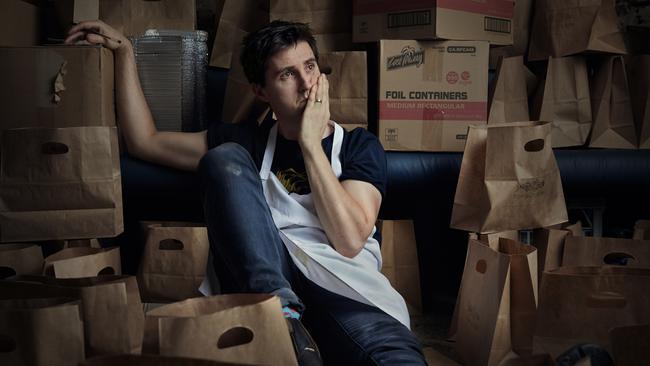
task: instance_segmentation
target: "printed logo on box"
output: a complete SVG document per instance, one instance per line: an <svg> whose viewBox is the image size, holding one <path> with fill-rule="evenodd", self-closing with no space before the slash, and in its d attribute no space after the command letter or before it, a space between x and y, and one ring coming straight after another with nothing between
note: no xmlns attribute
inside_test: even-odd
<svg viewBox="0 0 650 366"><path fill-rule="evenodd" d="M410 66L414 66L418 67L424 63L424 51L421 49L417 50L412 46L406 46L402 48L400 55L391 56L387 57L387 70L392 70L406 67Z"/></svg>
<svg viewBox="0 0 650 366"><path fill-rule="evenodd" d="M455 71L451 71L447 73L446 79L449 84L455 84L457 83L459 79L459 75Z"/></svg>
<svg viewBox="0 0 650 366"><path fill-rule="evenodd" d="M450 53L476 53L476 47L472 46L448 46L447 48L447 52Z"/></svg>
<svg viewBox="0 0 650 366"><path fill-rule="evenodd" d="M367 22L365 21L361 21L358 28L359 34L366 34L369 32L369 28Z"/></svg>

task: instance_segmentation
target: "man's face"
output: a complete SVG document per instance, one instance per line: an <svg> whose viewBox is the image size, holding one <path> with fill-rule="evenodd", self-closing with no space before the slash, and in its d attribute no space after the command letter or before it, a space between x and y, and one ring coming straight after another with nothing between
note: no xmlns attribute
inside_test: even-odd
<svg viewBox="0 0 650 366"><path fill-rule="evenodd" d="M307 42L301 41L295 45L280 51L270 57L267 61L265 76L265 87L254 86L256 95L264 101L268 102L279 120L299 120L303 113L311 86L315 84L320 73L313 51Z"/></svg>

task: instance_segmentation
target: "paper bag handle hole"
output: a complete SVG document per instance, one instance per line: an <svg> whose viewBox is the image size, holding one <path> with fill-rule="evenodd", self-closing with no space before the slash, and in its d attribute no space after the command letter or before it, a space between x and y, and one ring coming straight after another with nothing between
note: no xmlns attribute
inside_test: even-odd
<svg viewBox="0 0 650 366"><path fill-rule="evenodd" d="M612 265L627 266L629 260L635 260L634 256L631 255L626 253L618 252L611 252L613 253L609 253L603 257L603 261L605 264Z"/></svg>
<svg viewBox="0 0 650 366"><path fill-rule="evenodd" d="M175 239L164 239L159 242L159 250L182 250L184 249L184 245L182 241Z"/></svg>
<svg viewBox="0 0 650 366"><path fill-rule="evenodd" d="M6 279L10 277L14 276L17 274L15 270L13 268L5 266L0 266L0 279Z"/></svg>
<svg viewBox="0 0 650 366"><path fill-rule="evenodd" d="M486 261L481 259L477 262L475 267L476 271L483 274L486 273L487 269L487 263Z"/></svg>
<svg viewBox="0 0 650 366"><path fill-rule="evenodd" d="M114 268L108 266L102 269L102 270L98 272L98 276L105 275L114 275L116 274Z"/></svg>
<svg viewBox="0 0 650 366"><path fill-rule="evenodd" d="M218 348L221 349L243 345L252 342L254 335L252 331L248 328L244 327L235 327L228 330L221 335L218 340L217 345Z"/></svg>
<svg viewBox="0 0 650 366"><path fill-rule="evenodd" d="M535 152L540 151L544 149L545 141L542 139L535 139L528 142L524 145L524 150L528 152Z"/></svg>
<svg viewBox="0 0 650 366"><path fill-rule="evenodd" d="M10 353L16 350L17 346L15 340L11 337L7 335L4 335L0 334L0 353Z"/></svg>
<svg viewBox="0 0 650 366"><path fill-rule="evenodd" d="M587 299L587 306L591 308L622 308L626 307L627 303L626 297L619 293L608 291L606 292L602 292L590 295Z"/></svg>
<svg viewBox="0 0 650 366"><path fill-rule="evenodd" d="M43 154L50 155L56 155L65 154L69 152L69 148L65 144L56 142L47 142L42 145L42 146L41 150Z"/></svg>

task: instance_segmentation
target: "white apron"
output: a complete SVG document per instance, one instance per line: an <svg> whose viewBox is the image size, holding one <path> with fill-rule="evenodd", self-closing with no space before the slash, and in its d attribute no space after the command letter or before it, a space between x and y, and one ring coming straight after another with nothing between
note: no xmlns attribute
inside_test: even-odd
<svg viewBox="0 0 650 366"><path fill-rule="evenodd" d="M347 258L336 251L330 244L317 216L311 194L301 195L294 193L289 193L271 170L277 137L277 123L270 130L260 173L264 194L281 237L294 263L306 277L321 287L330 291L368 305L376 306L403 324L410 329L409 315L403 298L390 284L386 277L381 274L381 256L379 243L371 236L376 232L375 227L360 253L353 258ZM330 162L337 179L341 175L342 169L339 155L343 138L343 128L334 122L334 134ZM212 293L210 283L215 281L214 270L210 270L212 266L208 266L208 273L200 291L207 295Z"/></svg>

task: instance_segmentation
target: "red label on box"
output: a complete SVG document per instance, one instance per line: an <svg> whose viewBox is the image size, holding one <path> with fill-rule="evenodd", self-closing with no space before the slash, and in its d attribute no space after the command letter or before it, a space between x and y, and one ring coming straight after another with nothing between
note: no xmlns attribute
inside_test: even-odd
<svg viewBox="0 0 650 366"><path fill-rule="evenodd" d="M379 118L382 120L424 120L429 121L433 120L444 121L478 121L485 122L487 117L487 102L441 101L394 100L384 100L379 102Z"/></svg>
<svg viewBox="0 0 650 366"><path fill-rule="evenodd" d="M353 15L362 15L393 12L400 12L432 8L436 7L441 8L476 13L485 15L511 19L513 17L514 3L512 0L440 0L436 1L428 0L402 0L398 1L384 0L358 0L353 2Z"/></svg>

